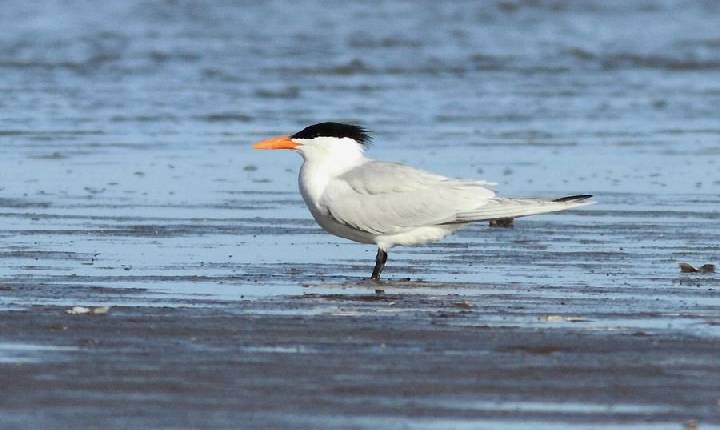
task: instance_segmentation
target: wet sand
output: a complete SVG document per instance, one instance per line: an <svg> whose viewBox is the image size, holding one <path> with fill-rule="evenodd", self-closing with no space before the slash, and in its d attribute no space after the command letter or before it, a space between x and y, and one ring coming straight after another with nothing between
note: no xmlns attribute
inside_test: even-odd
<svg viewBox="0 0 720 430"><path fill-rule="evenodd" d="M538 294L535 289L464 285L469 294L435 293L431 284L422 287L404 285L391 294L312 293L291 297L224 302L195 299L157 306L113 306L107 315L69 315L63 306L36 306L4 311L0 324L3 340L0 346L3 427L8 428L65 428L71 426L114 428L238 428L302 428L564 428L573 426L679 428L687 420L698 419L704 429L717 422L720 379L717 339L717 306L687 305L669 308L677 299L657 290L640 298L631 291L614 292L613 297L589 292L570 299L563 294ZM118 294L113 292L87 291L95 298ZM9 293L27 295L24 286L11 287Z"/></svg>
<svg viewBox="0 0 720 430"><path fill-rule="evenodd" d="M101 13L86 4L10 1L0 11L0 107L0 383L0 428L59 428L425 428L429 429L682 428L720 427L720 275L680 272L678 264L720 264L720 170L718 6L715 2L466 2L410 4L377 0L333 9L320 2L239 4L129 1L109 4ZM473 225L442 242L424 247L392 249L379 297L368 281L376 250L326 235L312 220L296 190L298 156L250 151L252 141L324 120L356 121L376 132L369 156L411 164L447 175L495 181L502 196L596 195L597 204L581 210L517 220L510 229ZM75 307L110 307L105 315L67 313Z"/></svg>

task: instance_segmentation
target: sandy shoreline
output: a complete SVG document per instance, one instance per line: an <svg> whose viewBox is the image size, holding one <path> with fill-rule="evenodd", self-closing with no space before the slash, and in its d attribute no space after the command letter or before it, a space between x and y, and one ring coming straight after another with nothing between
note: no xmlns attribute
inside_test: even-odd
<svg viewBox="0 0 720 430"><path fill-rule="evenodd" d="M112 306L107 315L69 315L67 306L21 306L1 312L0 379L4 388L0 407L5 425L63 428L88 425L109 428L235 428L240 421L244 428L314 428L330 425L336 428L358 428L380 423L385 428L465 428L482 422L518 429L530 422L539 426L580 425L654 425L673 429L691 418L705 424L719 424L720 369L716 338L719 325L717 306L658 306L656 302L672 303L663 292L609 299L600 294L566 298L541 296L531 289L503 291L488 285L462 285L467 294L434 294L435 285L426 285L425 290L392 281L384 286L391 292L379 297L368 290L366 294L350 294L340 286L335 293L318 293L310 286L304 295L227 302L187 298L160 306ZM3 288L2 294L27 296L32 290L18 284ZM116 291L92 292L96 299Z"/></svg>
<svg viewBox="0 0 720 430"><path fill-rule="evenodd" d="M681 273L677 263L720 265L720 97L719 2L709 1L417 1L371 0L331 8L327 1L273 2L116 1L108 2L4 0L0 13L0 258L0 429L110 428L125 429L241 428L446 429L678 428L694 418L703 430L720 426L720 274ZM598 204L580 210L516 220L512 229L473 225L435 245L391 250L383 298L367 283L377 250L328 236L314 223L297 191L298 156L250 150L251 142L323 121L354 122L374 132L369 157L400 162L448 176L496 181L499 195L556 197L593 193ZM67 314L74 307L110 307L106 315Z"/></svg>

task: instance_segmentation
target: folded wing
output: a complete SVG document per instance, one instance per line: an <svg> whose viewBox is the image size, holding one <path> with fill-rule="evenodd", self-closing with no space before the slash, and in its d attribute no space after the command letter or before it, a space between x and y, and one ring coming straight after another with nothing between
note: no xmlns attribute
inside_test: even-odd
<svg viewBox="0 0 720 430"><path fill-rule="evenodd" d="M484 205L496 195L489 187L491 183L480 181L466 181L452 179L399 164L374 161L370 161L347 172L331 181L327 186L319 203L334 219L353 228L375 234L397 234L417 227L459 222L457 214L471 212Z"/></svg>

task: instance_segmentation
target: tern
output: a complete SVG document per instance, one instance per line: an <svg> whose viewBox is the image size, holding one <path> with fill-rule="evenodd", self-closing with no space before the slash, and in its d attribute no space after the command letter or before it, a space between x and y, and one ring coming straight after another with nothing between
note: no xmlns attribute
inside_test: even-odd
<svg viewBox="0 0 720 430"><path fill-rule="evenodd" d="M378 281L388 258L388 251L395 246L412 246L438 241L472 222L497 220L565 210L594 203L590 200L591 195L576 195L553 199L533 198L506 198L497 196L489 181L455 179L396 163L373 160L364 154L371 138L367 129L355 125L332 122L324 122L309 126L294 134L273 137L254 144L254 149L269 150L294 150L305 159L299 173L299 188L305 202L316 222L326 231L337 236L365 244L375 244L378 249L371 279Z"/></svg>

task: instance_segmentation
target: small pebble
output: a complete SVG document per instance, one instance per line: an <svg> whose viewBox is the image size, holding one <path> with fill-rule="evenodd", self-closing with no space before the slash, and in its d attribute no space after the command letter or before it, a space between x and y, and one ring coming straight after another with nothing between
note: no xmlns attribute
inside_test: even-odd
<svg viewBox="0 0 720 430"><path fill-rule="evenodd" d="M688 263L684 262L679 264L680 270L683 273L715 273L716 269L714 264L705 264L697 268L696 268Z"/></svg>

